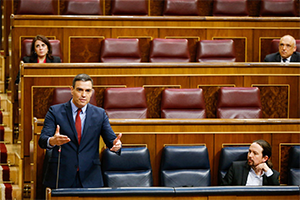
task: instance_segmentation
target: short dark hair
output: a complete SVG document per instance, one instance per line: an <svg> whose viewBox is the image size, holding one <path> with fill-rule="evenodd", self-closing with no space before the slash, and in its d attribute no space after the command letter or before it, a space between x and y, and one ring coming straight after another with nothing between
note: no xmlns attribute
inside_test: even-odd
<svg viewBox="0 0 300 200"><path fill-rule="evenodd" d="M47 37L46 37L42 35L38 35L33 39L31 47L31 56L30 54L31 60L32 60L38 57L37 56L37 55L35 51L35 43L38 39L39 40L46 44L48 48L48 55L47 53L48 58L52 60L53 59L52 52L52 47Z"/></svg>
<svg viewBox="0 0 300 200"><path fill-rule="evenodd" d="M74 77L72 85L74 89L75 87L76 80L77 81L82 81L86 82L87 81L91 81L93 87L93 80L89 75L82 73L83 74L79 74Z"/></svg>
<svg viewBox="0 0 300 200"><path fill-rule="evenodd" d="M259 145L263 148L262 153L263 157L265 156L269 156L268 157L267 163L269 167L273 167L273 165L270 160L269 160L272 154L272 148L270 144L266 141L262 139L257 140L253 141L253 143L257 143Z"/></svg>

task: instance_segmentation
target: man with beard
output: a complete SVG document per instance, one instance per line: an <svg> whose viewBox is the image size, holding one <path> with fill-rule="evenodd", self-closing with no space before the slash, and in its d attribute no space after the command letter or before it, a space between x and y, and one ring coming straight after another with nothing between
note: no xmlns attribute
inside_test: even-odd
<svg viewBox="0 0 300 200"><path fill-rule="evenodd" d="M237 161L233 162L227 173L223 179L221 185L228 186L250 186L269 185L267 186L276 185L280 185L279 180L279 172L272 169L272 164L270 160L272 150L270 144L264 140L256 140L250 145L247 157L247 162L243 161Z"/></svg>

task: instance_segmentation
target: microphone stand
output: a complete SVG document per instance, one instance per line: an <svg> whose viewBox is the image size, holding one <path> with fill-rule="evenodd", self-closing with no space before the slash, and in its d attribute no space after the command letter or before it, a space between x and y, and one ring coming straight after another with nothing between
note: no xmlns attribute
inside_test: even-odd
<svg viewBox="0 0 300 200"><path fill-rule="evenodd" d="M56 185L56 189L58 189L59 174L60 167L60 163L61 151L61 146L59 146L58 153L59 151L58 160L57 170Z"/></svg>

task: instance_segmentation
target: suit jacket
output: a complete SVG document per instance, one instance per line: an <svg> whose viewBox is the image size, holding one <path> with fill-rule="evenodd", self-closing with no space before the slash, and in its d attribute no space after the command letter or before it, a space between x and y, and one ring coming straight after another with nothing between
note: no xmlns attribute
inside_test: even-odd
<svg viewBox="0 0 300 200"><path fill-rule="evenodd" d="M60 57L56 56L53 56L53 57L52 61L47 55L46 59L46 63L61 63L61 61ZM24 56L22 60L23 60L24 63L37 63L37 58L35 58L31 61L29 56Z"/></svg>
<svg viewBox="0 0 300 200"><path fill-rule="evenodd" d="M270 54L265 57L264 62L281 62L281 56L279 52L274 53ZM290 61L291 62L300 62L300 53L295 51L292 55Z"/></svg>
<svg viewBox="0 0 300 200"><path fill-rule="evenodd" d="M54 56L53 55L53 60L49 59L47 55L46 59L46 63L61 63L61 61L60 57ZM22 59L24 63L37 63L37 58L36 58L32 61L31 61L29 56L24 56L23 59ZM20 80L20 71L18 71L18 74L15 81L15 84L19 84Z"/></svg>
<svg viewBox="0 0 300 200"><path fill-rule="evenodd" d="M232 164L222 181L221 185L230 186L245 186L247 181L247 179L250 169L250 167L247 162L243 161L236 161L232 163ZM278 171L272 169L273 173L273 175L269 177L268 177L265 175L263 175L263 184L264 186L269 185L269 186L274 185L280 185L279 180L279 172L276 172Z"/></svg>
<svg viewBox="0 0 300 200"><path fill-rule="evenodd" d="M45 169L43 183L46 187L55 188L56 186L57 171L58 167L59 147L55 146L53 149L47 149L47 143L48 138L54 135L57 125L60 125L60 135L67 135L71 141L61 146L61 152L59 172L59 181L58 188L67 188L71 186L75 180L78 167L79 169L79 176L83 187L102 187L103 185L101 166L99 155L99 141L101 135L107 147L110 148L113 146L113 142L116 136L111 127L107 116L102 108L87 104L86 117L80 145L78 143L78 139L74 120L73 120L71 104L70 101L65 103L51 106L45 118L44 124L39 141L39 146L47 150L46 155L50 156L46 160L47 165Z"/></svg>

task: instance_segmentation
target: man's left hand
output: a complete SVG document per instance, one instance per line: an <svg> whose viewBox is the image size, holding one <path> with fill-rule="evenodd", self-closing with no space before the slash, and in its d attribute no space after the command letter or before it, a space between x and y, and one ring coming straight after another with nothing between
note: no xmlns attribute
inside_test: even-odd
<svg viewBox="0 0 300 200"><path fill-rule="evenodd" d="M112 151L116 152L121 148L122 144L121 140L120 140L122 136L122 134L121 132L113 142L113 147L109 150Z"/></svg>

